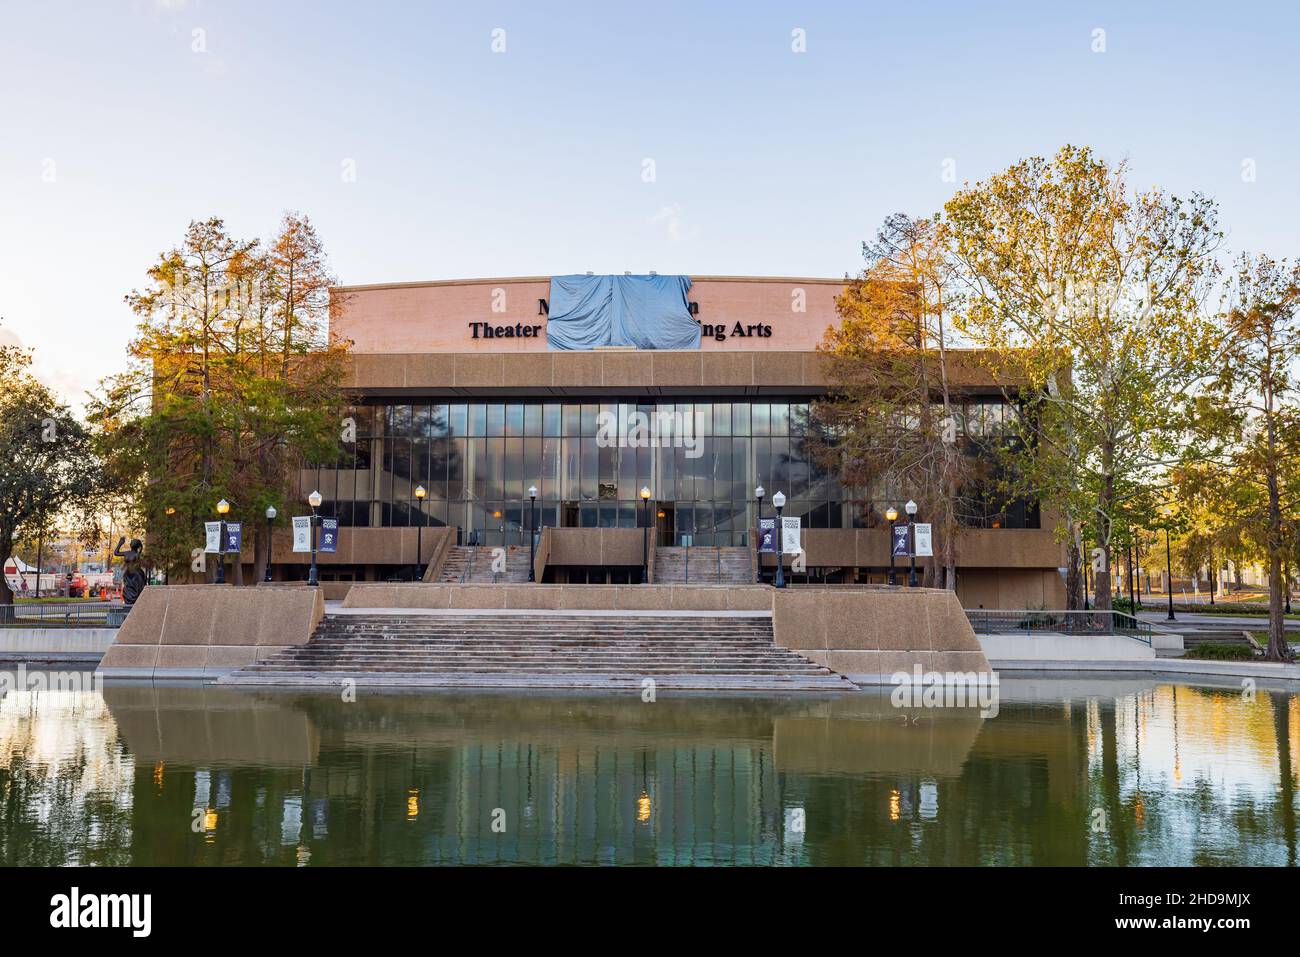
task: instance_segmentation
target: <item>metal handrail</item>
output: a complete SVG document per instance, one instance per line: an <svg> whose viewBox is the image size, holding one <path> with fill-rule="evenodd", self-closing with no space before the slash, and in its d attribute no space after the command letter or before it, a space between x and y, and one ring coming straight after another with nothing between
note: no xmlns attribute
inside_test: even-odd
<svg viewBox="0 0 1300 957"><path fill-rule="evenodd" d="M1016 634L1122 635L1151 646L1153 631L1151 625L1130 614L1118 611L1046 610L1021 609L1009 610L964 609L976 634Z"/></svg>
<svg viewBox="0 0 1300 957"><path fill-rule="evenodd" d="M128 608L124 604L105 602L32 602L0 605L0 627L38 627L59 628L88 627L117 627L118 621L113 619L123 617Z"/></svg>

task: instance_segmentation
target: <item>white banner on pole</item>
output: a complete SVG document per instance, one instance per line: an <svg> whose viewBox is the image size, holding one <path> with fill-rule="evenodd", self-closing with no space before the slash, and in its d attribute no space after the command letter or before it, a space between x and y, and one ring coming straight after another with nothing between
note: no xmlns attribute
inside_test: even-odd
<svg viewBox="0 0 1300 957"><path fill-rule="evenodd" d="M205 538L206 538L204 551L207 553L219 553L221 541L221 523L219 522L205 522Z"/></svg>
<svg viewBox="0 0 1300 957"><path fill-rule="evenodd" d="M293 552L311 552L311 515L306 516L292 516L293 538Z"/></svg>
<svg viewBox="0 0 1300 957"><path fill-rule="evenodd" d="M915 523L914 527L915 547L914 554L918 557L933 556L932 527L931 523Z"/></svg>
<svg viewBox="0 0 1300 957"><path fill-rule="evenodd" d="M782 554L798 554L802 552L800 541L801 518L797 517L782 517L781 521L782 527Z"/></svg>

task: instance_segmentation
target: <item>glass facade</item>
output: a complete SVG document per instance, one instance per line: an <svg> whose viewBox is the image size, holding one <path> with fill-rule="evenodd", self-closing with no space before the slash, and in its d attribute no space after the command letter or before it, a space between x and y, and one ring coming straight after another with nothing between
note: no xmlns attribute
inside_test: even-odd
<svg viewBox="0 0 1300 957"><path fill-rule="evenodd" d="M765 515L773 514L769 497L779 489L788 497L784 515L800 517L808 528L850 528L873 523L873 504L886 490L844 487L814 463L804 447L809 399L641 399L441 401L368 403L355 409L356 441L345 445L339 462L316 466L316 484L325 499L321 512L352 526L457 525L468 540L487 545L526 543L530 487L537 487L538 526L636 527L648 519L660 544L744 545L757 517L752 493L758 484L766 488ZM993 434L1004 415L1000 398L968 402L963 419L971 436ZM993 520L976 516L973 524L1022 526L1038 518L1021 511L1000 509ZM645 485L651 489L650 507L643 511L638 492ZM422 504L413 493L420 484L428 491Z"/></svg>

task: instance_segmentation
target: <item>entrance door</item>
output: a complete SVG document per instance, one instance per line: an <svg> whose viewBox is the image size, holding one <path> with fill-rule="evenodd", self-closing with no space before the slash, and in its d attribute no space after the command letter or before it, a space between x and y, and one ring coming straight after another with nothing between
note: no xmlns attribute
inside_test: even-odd
<svg viewBox="0 0 1300 957"><path fill-rule="evenodd" d="M673 502L662 502L657 505L655 524L655 538L657 546L666 547L674 545L674 518L675 508Z"/></svg>

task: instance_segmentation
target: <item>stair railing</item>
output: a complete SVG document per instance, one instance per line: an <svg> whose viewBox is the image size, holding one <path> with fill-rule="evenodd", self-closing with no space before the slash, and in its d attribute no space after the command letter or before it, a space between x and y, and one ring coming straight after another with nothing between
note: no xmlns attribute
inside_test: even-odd
<svg viewBox="0 0 1300 957"><path fill-rule="evenodd" d="M722 582L721 559L722 551L721 547L717 547L715 550L717 574L717 580L720 584Z"/></svg>
<svg viewBox="0 0 1300 957"><path fill-rule="evenodd" d="M465 563L464 569L462 572L460 582L466 584L478 552L477 546L471 546L470 556Z"/></svg>
<svg viewBox="0 0 1300 957"><path fill-rule="evenodd" d="M684 570L684 583L689 584L689 578L690 556L691 546L687 545L684 550L685 557Z"/></svg>

